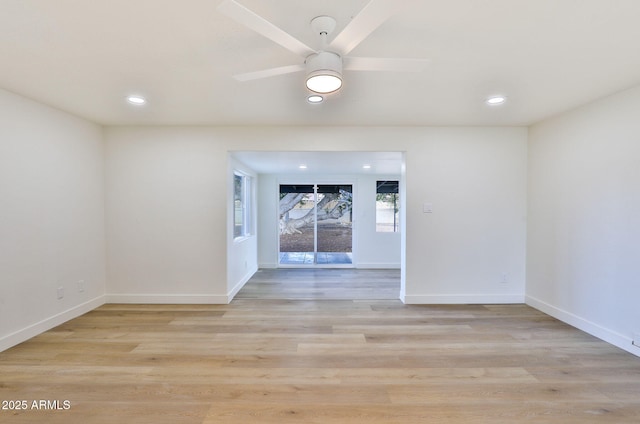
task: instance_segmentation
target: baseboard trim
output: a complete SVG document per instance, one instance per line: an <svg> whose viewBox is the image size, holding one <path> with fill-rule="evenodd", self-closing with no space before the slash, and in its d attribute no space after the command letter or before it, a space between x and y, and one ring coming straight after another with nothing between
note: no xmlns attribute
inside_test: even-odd
<svg viewBox="0 0 640 424"><path fill-rule="evenodd" d="M27 327L4 337L0 338L0 352L10 348L34 337L55 327L84 314L106 303L106 297L103 295L48 318Z"/></svg>
<svg viewBox="0 0 640 424"><path fill-rule="evenodd" d="M636 346L632 344L633 340L607 328L601 326L586 319L564 310L556 307L546 302L531 296L526 296L526 304L574 327L602 340L630 353L640 357L640 349Z"/></svg>
<svg viewBox="0 0 640 424"><path fill-rule="evenodd" d="M405 294L401 299L405 304L520 304L525 303L525 298L524 294L502 295L425 295L409 295Z"/></svg>
<svg viewBox="0 0 640 424"><path fill-rule="evenodd" d="M224 295L194 294L189 295L175 294L162 294L158 295L140 294L108 294L106 297L106 303L141 304L228 304L228 297Z"/></svg>
<svg viewBox="0 0 640 424"><path fill-rule="evenodd" d="M243 277L229 292L227 295L227 302L225 303L230 303L237 294L258 270L257 266L256 268L250 270L248 274Z"/></svg>
<svg viewBox="0 0 640 424"><path fill-rule="evenodd" d="M354 263L355 268L360 269L401 269L401 265L397 263ZM277 263L263 263L259 265L259 269L277 269L282 267Z"/></svg>
<svg viewBox="0 0 640 424"><path fill-rule="evenodd" d="M356 266L357 269L401 269L401 265L398 263L357 263Z"/></svg>

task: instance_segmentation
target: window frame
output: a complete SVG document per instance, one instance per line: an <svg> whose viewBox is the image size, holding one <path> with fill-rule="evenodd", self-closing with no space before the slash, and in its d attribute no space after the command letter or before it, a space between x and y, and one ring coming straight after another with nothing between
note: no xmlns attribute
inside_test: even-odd
<svg viewBox="0 0 640 424"><path fill-rule="evenodd" d="M233 241L245 239L253 234L252 213L252 177L244 172L237 170L233 170L233 219L232 223L233 229ZM240 205L239 209L235 203L239 201ZM238 185L238 180L240 190L238 194Z"/></svg>
<svg viewBox="0 0 640 424"><path fill-rule="evenodd" d="M376 209L375 219L376 233L400 233L400 207L399 184L399 180L377 180L376 183L375 211ZM383 225L388 223L380 221L380 218L378 204L379 200L378 199L381 194L389 194L393 195L394 205L393 215L394 219L392 224L393 226L391 230L384 231L379 229L379 225ZM381 188L385 188L382 191Z"/></svg>

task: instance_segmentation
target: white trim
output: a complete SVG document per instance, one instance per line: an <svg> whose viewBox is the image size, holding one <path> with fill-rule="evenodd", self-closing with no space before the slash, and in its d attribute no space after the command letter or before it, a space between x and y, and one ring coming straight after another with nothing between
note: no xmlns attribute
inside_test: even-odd
<svg viewBox="0 0 640 424"><path fill-rule="evenodd" d="M524 294L500 295L501 294L489 295L480 294L458 295L408 295L404 294L401 298L405 304L520 304L524 303L525 298Z"/></svg>
<svg viewBox="0 0 640 424"><path fill-rule="evenodd" d="M634 345L632 338L623 335L599 325L586 319L569 312L556 307L539 299L526 295L526 304L574 327L630 353L640 357L640 348Z"/></svg>
<svg viewBox="0 0 640 424"><path fill-rule="evenodd" d="M241 242L254 236L255 231L253 227L255 226L254 220L253 193L253 181L254 177L248 173L234 168L233 173L232 208L233 212L233 242ZM242 217L242 224L241 228L243 232L240 236L235 236L235 218L236 214L235 207L235 178L236 176L241 178L241 187L242 209L241 213Z"/></svg>
<svg viewBox="0 0 640 424"><path fill-rule="evenodd" d="M224 295L196 294L189 295L183 294L166 294L160 295L138 294L110 294L106 296L108 303L146 304L229 304L228 297Z"/></svg>
<svg viewBox="0 0 640 424"><path fill-rule="evenodd" d="M358 269L401 269L401 264L399 263L358 263L356 267Z"/></svg>
<svg viewBox="0 0 640 424"><path fill-rule="evenodd" d="M225 303L230 303L237 294L250 279L258 270L258 268L253 268L231 289L227 295L227 302Z"/></svg>
<svg viewBox="0 0 640 424"><path fill-rule="evenodd" d="M0 352L10 348L32 338L72 319L76 318L106 303L106 296L103 295L48 318L36 323L16 332L0 338Z"/></svg>
<svg viewBox="0 0 640 424"><path fill-rule="evenodd" d="M278 267L280 269L353 269L358 268L352 264L337 264L339 263L334 264L328 263L330 264L279 264Z"/></svg>
<svg viewBox="0 0 640 424"><path fill-rule="evenodd" d="M233 243L238 244L239 244L251 239L253 237L255 237L255 235L254 235L248 234L250 235L245 235L236 237L233 239Z"/></svg>

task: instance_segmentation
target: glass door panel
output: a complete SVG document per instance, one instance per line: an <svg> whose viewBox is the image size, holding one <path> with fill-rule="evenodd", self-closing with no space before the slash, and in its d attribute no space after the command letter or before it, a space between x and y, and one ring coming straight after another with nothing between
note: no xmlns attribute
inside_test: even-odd
<svg viewBox="0 0 640 424"><path fill-rule="evenodd" d="M316 264L327 265L338 264L343 265L352 263L352 185L280 185L279 252L279 263L283 265L311 265Z"/></svg>
<svg viewBox="0 0 640 424"><path fill-rule="evenodd" d="M318 185L317 222L317 237L316 264L352 264L352 185Z"/></svg>
<svg viewBox="0 0 640 424"><path fill-rule="evenodd" d="M279 239L280 253L279 260L280 264L315 264L315 194L313 185L280 185L280 192Z"/></svg>

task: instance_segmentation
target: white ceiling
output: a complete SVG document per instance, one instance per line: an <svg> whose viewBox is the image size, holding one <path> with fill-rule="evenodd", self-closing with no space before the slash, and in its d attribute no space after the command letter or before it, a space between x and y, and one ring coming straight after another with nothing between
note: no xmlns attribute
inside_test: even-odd
<svg viewBox="0 0 640 424"><path fill-rule="evenodd" d="M352 51L353 56L428 58L431 64L422 73L346 72L343 90L320 105L307 104L302 72L240 84L231 75L301 62L301 58L239 24L216 10L222 0L120 0L98 1L64 0L1 0L0 5L0 87L105 125L527 125L582 104L640 83L640 0L407 0L405 10L389 19ZM333 15L337 20L336 34L367 4L369 0L239 0L241 3L314 48L319 45L307 22L317 15ZM482 100L495 93L508 95L508 103L499 107L487 107ZM147 96L149 105L135 108L123 100L130 92Z"/></svg>
<svg viewBox="0 0 640 424"><path fill-rule="evenodd" d="M267 174L287 174L302 177L323 174L343 175L350 174L400 175L403 161L401 152L347 152L307 151L291 152L253 151L251 152L232 152L233 157L258 173ZM305 169L300 169L300 165L306 165ZM363 169L364 165L371 166L367 169Z"/></svg>

